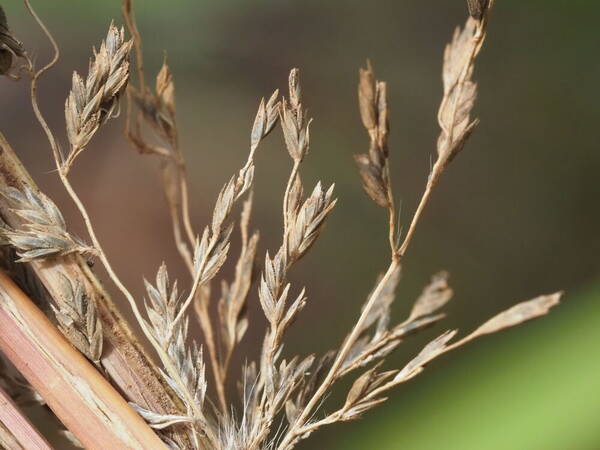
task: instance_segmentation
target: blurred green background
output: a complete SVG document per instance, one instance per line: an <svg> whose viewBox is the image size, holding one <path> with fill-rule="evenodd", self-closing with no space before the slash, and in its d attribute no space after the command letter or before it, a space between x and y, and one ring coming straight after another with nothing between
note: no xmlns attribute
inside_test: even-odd
<svg viewBox="0 0 600 450"><path fill-rule="evenodd" d="M600 337L599 147L598 142L600 59L598 31L599 3L589 0L515 2L496 0L487 42L475 68L480 94L475 113L482 121L466 148L441 181L407 255L394 315L400 321L432 273L447 268L456 294L445 322L404 344L387 364L398 368L426 342L449 327L466 331L515 302L561 289L567 292L563 305L538 322L475 343L430 365L424 374L393 393L389 402L357 423L339 425L315 434L302 448L334 449L600 449L600 363L596 345ZM197 229L206 223L219 189L246 159L250 128L260 98L285 85L290 67L300 67L305 103L315 120L311 129L311 152L303 167L304 185L335 182L339 202L320 241L292 275L294 287L308 286L309 305L289 335L286 352L321 353L337 344L352 324L378 273L386 268L388 256L385 214L363 194L351 155L365 150L368 140L361 126L356 105L357 68L369 57L379 78L388 81L392 132L390 144L395 194L402 202L402 223L408 222L423 188L437 138L436 112L441 96L441 54L455 26L463 24L467 14L465 0L296 1L136 1L149 75L159 69L165 50L175 76L182 141L192 177L192 209ZM162 259L181 281L188 280L172 244L169 224L152 159L140 157L124 143L121 119L104 128L71 174L95 221L98 233L117 270L136 294L143 296L142 276L152 277ZM40 83L42 107L64 140L63 107L73 69L85 72L91 46L99 44L111 19L121 23L119 1L56 1L34 3L62 46L60 65ZM40 183L62 208L71 226L84 236L80 221L53 173L50 152L27 104L27 84L4 81L0 85L2 130ZM278 130L258 152L254 223L261 231L261 254L280 245L280 199L291 165ZM49 47L19 2L3 2L12 28L41 63L48 58ZM252 327L242 350L256 356L264 324L253 296ZM334 394L328 404L341 400Z"/></svg>

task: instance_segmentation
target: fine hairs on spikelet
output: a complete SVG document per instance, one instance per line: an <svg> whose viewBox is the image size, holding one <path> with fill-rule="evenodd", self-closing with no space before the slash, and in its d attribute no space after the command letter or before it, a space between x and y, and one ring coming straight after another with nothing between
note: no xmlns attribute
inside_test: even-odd
<svg viewBox="0 0 600 450"><path fill-rule="evenodd" d="M169 408L156 409L138 399L157 392L142 382L134 388L143 394L137 397L120 385L131 406L170 448L217 449L291 449L315 431L332 423L354 420L385 400L388 390L417 376L432 360L476 338L543 316L560 301L561 293L539 296L502 312L458 340L456 330L443 331L400 368L384 369L386 357L411 335L444 319L442 309L453 297L447 272L436 273L415 301L407 319L394 324L391 314L405 253L413 239L424 209L442 176L462 150L479 122L473 114L477 91L474 75L475 62L485 40L492 0L467 0L469 16L463 28L457 28L443 54L443 94L437 117L440 129L435 160L426 181L423 194L405 232L400 232L390 166L388 83L378 80L370 61L358 73L358 111L369 141L364 152L354 155L364 190L374 203L388 212L389 267L377 278L353 325L336 349L320 355L289 355L284 348L286 332L309 301L310 288L290 283L290 273L320 237L337 203L333 184L304 185L301 170L310 150L310 117L303 101L299 68L290 71L284 96L277 90L259 101L255 120L249 124L248 155L245 164L223 183L213 208L209 224L197 229L191 220L188 171L179 139L174 78L166 58L152 83L145 78L141 36L137 27L132 0L123 0L124 29L110 23L106 38L92 54L86 77L73 73L71 89L65 103L67 151L63 152L37 105L37 79L59 59L55 41L26 0L27 7L49 38L57 54L48 65L37 71L23 46L9 31L5 15L0 8L0 73L14 78L15 63L21 59L30 78L33 109L48 138L59 178L84 220L89 244L71 234L57 206L37 188L2 186L1 197L17 220L0 227L1 242L25 265L79 256L98 259L129 306L144 336L158 357L159 365L148 360L145 364L163 382L163 396L172 402ZM154 156L157 160L175 245L191 280L185 288L169 277L167 266L162 263L152 281L145 280L145 298L135 298L116 273L97 236L92 218L70 182L69 172L84 150L92 146L94 136L121 108L125 109L125 137L140 154ZM62 275L55 283L60 285L49 309L64 336L114 383L119 383L103 360L106 314L100 314L90 270L85 282ZM251 227L256 151L278 125L281 129L281 146L290 157L289 175L282 196L282 229L279 247L268 250L259 248L259 233ZM231 367L236 348L253 324L247 312L249 295L256 291L266 326L257 361L248 360L237 370ZM355 377L342 402L326 413L319 410L324 401L349 374ZM202 333L202 344L189 337L190 314L196 317ZM232 278L226 280L219 271L232 254L237 258ZM239 372L239 399L232 397L226 386ZM17 391L14 375L0 377L0 385ZM240 249L232 250L232 233L240 232ZM82 437L63 430L72 440ZM28 384L19 379L19 389Z"/></svg>

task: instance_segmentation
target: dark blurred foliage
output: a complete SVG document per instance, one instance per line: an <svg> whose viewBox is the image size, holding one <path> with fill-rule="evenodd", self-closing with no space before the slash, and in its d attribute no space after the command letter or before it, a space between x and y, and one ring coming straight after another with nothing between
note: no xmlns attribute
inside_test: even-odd
<svg viewBox="0 0 600 450"><path fill-rule="evenodd" d="M368 140L361 127L356 104L357 69L369 57L379 78L389 82L392 134L389 143L396 196L402 200L402 223L407 224L423 188L437 139L436 109L441 98L441 56L455 26L465 23L466 1L281 1L136 1L149 76L158 70L165 53L176 79L179 125L192 179L194 221L198 229L206 223L220 187L245 161L252 122L260 97L286 86L288 70L299 66L306 105L315 119L311 132L311 152L302 169L307 184L335 182L339 202L321 239L291 277L295 287L308 286L309 305L289 335L287 351L320 352L337 345L354 320L379 271L386 268L388 257L386 215L363 194L351 155L365 150ZM597 29L598 3L584 0L511 2L498 0L492 15L488 39L475 70L480 92L476 113L482 122L464 151L441 180L405 260L403 278L396 309L398 319L433 273L442 268L449 270L456 293L444 326L468 329L498 311L526 298L560 289L570 291L599 280L599 184L600 152L598 146L600 51ZM152 277L163 259L182 282L187 279L173 246L169 222L151 159L137 155L123 140L121 119L106 126L76 165L72 176L96 223L97 231L115 267L135 293L142 297L142 276ZM64 140L64 105L73 69L85 72L92 45L98 45L112 19L121 23L119 1L79 2L59 0L39 3L38 9L62 47L60 64L40 84L41 104L60 138ZM27 84L1 81L1 122L3 131L38 181L62 208L71 226L84 236L82 224L52 171L50 151L28 105ZM254 225L261 229L262 253L279 245L282 192L291 165L279 130L274 133L258 154ZM49 46L18 1L5 5L11 28L41 65L49 56ZM254 301L253 328L243 347L254 356L261 339L263 321ZM416 350L423 337L402 347L391 363L397 365ZM325 432L306 449L332 445L333 434ZM448 358L428 370L441 374L455 363ZM424 337L441 332L440 326Z"/></svg>

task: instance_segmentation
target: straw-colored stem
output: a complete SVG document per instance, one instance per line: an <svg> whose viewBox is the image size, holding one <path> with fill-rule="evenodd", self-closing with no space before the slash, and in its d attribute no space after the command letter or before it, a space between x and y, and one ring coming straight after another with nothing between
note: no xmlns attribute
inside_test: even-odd
<svg viewBox="0 0 600 450"><path fill-rule="evenodd" d="M193 412L195 417L205 421L205 417L201 409L196 403L194 396L190 393L179 372L174 365L172 360L165 350L157 341L142 315L133 296L124 285L113 269L97 237L88 213L86 209L64 173L59 168L59 173L64 186L78 209L84 221L88 233L97 252L99 258L108 273L110 278L127 300L144 334L156 351L168 374L177 384L186 397L186 404ZM205 427L204 431L211 442L215 442L215 438L209 428ZM195 427L192 428L197 440L197 432ZM193 297L195 290L190 293L190 298ZM195 287L199 283L195 281Z"/></svg>
<svg viewBox="0 0 600 450"><path fill-rule="evenodd" d="M52 450L52 448L46 440L38 431L6 392L0 386L0 446L7 449L14 450L20 449L43 450Z"/></svg>
<svg viewBox="0 0 600 450"><path fill-rule="evenodd" d="M180 410L180 406L161 377L156 366L133 333L125 319L116 308L112 300L87 264L84 258L78 255L54 258L50 261L33 261L29 264L56 303L60 304L62 300L60 280L65 277L75 281L83 287L88 298L95 303L103 326L104 343L101 364L114 383L119 387L129 400L158 413L175 414ZM14 187L21 191L26 188L38 192L37 186L12 149L0 132L0 184ZM22 220L12 210L11 206L5 197L0 196L0 216L10 227L19 228Z"/></svg>
<svg viewBox="0 0 600 450"><path fill-rule="evenodd" d="M142 419L78 351L74 349L36 306L4 273L0 273L0 349L42 397L65 426L89 449L126 448L134 449L141 448L162 449L166 447Z"/></svg>
<svg viewBox="0 0 600 450"><path fill-rule="evenodd" d="M371 295L352 331L344 342L325 378L315 393L304 408L302 412L291 426L278 446L277 449L285 449L295 441L306 421L311 415L316 406L319 404L324 396L338 376L338 371L342 365L361 332L363 326L369 314L381 291L389 279L399 266L399 260L393 259L387 271Z"/></svg>

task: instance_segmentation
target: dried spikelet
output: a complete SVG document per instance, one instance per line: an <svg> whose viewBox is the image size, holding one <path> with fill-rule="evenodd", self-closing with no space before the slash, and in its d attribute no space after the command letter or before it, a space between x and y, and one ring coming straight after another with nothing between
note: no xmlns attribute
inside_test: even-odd
<svg viewBox="0 0 600 450"><path fill-rule="evenodd" d="M66 224L60 211L52 201L42 193L25 187L24 193L12 187L5 187L1 194L14 205L13 212L25 221L22 230L10 230L5 226L2 230L2 235L16 251L20 262L28 262L33 260L76 253L93 253L93 249L70 235L66 229ZM102 352L103 337L101 324L94 302L85 295L85 290L79 283L74 286L68 278L64 277L60 281L61 298L57 300L57 306L52 305L60 329L73 345L93 362L98 363ZM19 271L21 282L25 283L25 289L39 299L46 298L47 294L37 280L31 278L25 269Z"/></svg>
<svg viewBox="0 0 600 450"><path fill-rule="evenodd" d="M151 92L147 87L143 92L130 85L129 92L136 105L143 114L146 122L156 133L161 138L172 146L176 143L177 136L176 119L175 86L172 74L165 57L162 67L156 77L155 84L155 91ZM140 153L153 153L165 156L175 157L174 148L165 149L147 144L140 134L140 124L136 122L136 128L128 134L130 140Z"/></svg>
<svg viewBox="0 0 600 450"><path fill-rule="evenodd" d="M390 208L393 203L389 173L389 159L387 139L389 130L386 83L375 80L374 74L370 63L366 63L368 68L359 70L359 83L358 87L359 107L361 118L370 138L370 144L368 153L354 155L362 180L364 189L374 202L385 208Z"/></svg>
<svg viewBox="0 0 600 450"><path fill-rule="evenodd" d="M470 334L456 342L451 344L452 338L456 335L456 331L447 331L426 345L417 356L406 365L383 390L386 390L400 383L407 381L420 373L429 362L448 351L455 349L474 339L483 335L497 332L517 325L523 322L537 318L547 314L551 308L558 304L562 293L558 292L550 295L542 296L520 303L501 313L489 320Z"/></svg>
<svg viewBox="0 0 600 450"><path fill-rule="evenodd" d="M289 197L291 206L288 210L288 233L286 238L288 263L294 262L300 259L307 252L321 232L326 219L328 215L335 206L337 199L333 199L333 194L334 184L324 191L320 182L315 187L312 193L299 208L295 205L299 205L301 192L296 191L292 191Z"/></svg>
<svg viewBox="0 0 600 450"><path fill-rule="evenodd" d="M178 370L188 392L183 391L180 384L171 376L163 372L163 375L169 384L186 405L190 399L187 392L192 393L192 399L196 408L202 409L205 397L207 386L205 374L205 366L203 360L202 349L193 340L191 348L186 350L185 342L187 335L187 321L184 321L180 330L175 336L174 343L170 346L169 351ZM194 417L194 420L202 421L202 417ZM206 422L201 426L206 427Z"/></svg>
<svg viewBox="0 0 600 450"><path fill-rule="evenodd" d="M310 122L301 103L301 92L298 69L292 69L289 78L289 101L283 101L281 109L281 120L286 147L294 163L285 193L283 213L284 221L283 243L273 257L267 252L259 289L259 299L264 313L269 323L269 329L264 339L261 355L259 376L247 402L247 410L257 412L248 418L248 425L251 445L262 442L266 439L276 415L285 407L288 418L296 414L309 391L301 391L304 384L304 374L314 362L313 356L306 358L296 366L296 357L288 363L284 360L280 365L276 364L282 351L282 337L307 302L304 289L289 303L291 285L287 281L287 272L295 262L305 255L321 232L326 219L337 201L333 199L333 185L325 191L319 181L309 197L303 200L303 190L298 168L308 150ZM299 394L294 401L291 396L297 389Z"/></svg>
<svg viewBox="0 0 600 450"><path fill-rule="evenodd" d="M368 301L375 292L375 297L364 322L362 323L359 336L346 357L341 367L338 378L343 376L351 371L377 360L384 358L400 344L403 338L421 329L429 326L443 318L444 314L431 315L451 298L452 291L447 284L447 274L443 272L433 277L431 284L427 286L416 302L408 319L390 329L390 309L395 297L395 291L399 281L400 270L398 266L378 290L374 290L368 297ZM367 332L375 324L373 336L369 336ZM375 286L379 286L383 279L381 276ZM366 303L363 310L367 307Z"/></svg>
<svg viewBox="0 0 600 450"><path fill-rule="evenodd" d="M309 149L310 135L310 125L311 121L307 116L307 111L304 110L301 104L301 89L299 81L299 69L292 69L289 76L289 101L283 100L280 107L281 124L287 149L292 159L296 162L301 162L306 155Z"/></svg>
<svg viewBox="0 0 600 450"><path fill-rule="evenodd" d="M470 116L474 105L477 93L476 83L472 81L473 67L472 63L480 44L475 35L479 29L479 22L471 17L462 30L457 29L450 44L446 48L444 55L443 74L444 96L438 115L440 125L442 129L437 146L439 167L441 171L461 151L466 141L478 124L478 120L471 120Z"/></svg>
<svg viewBox="0 0 600 450"><path fill-rule="evenodd" d="M94 51L94 56L90 62L88 74L85 82L78 73L74 71L72 88L65 105L65 114L68 138L71 145L71 150L63 166L68 170L74 159L86 146L101 125L115 114L119 97L126 85L129 77L129 66L128 57L132 45L132 41L125 41L123 28L119 30L111 23L106 39L102 43L99 51Z"/></svg>
<svg viewBox="0 0 600 450"><path fill-rule="evenodd" d="M221 336L224 355L221 362L224 374L226 373L228 362L235 345L240 342L248 327L248 319L246 315L246 302L254 276L255 261L259 236L256 232L248 239L248 229L249 215L253 199L249 198L244 204L240 226L242 237L242 250L236 264L234 281L230 284L223 280L221 284L221 295L218 305L219 316L221 327Z"/></svg>
<svg viewBox="0 0 600 450"><path fill-rule="evenodd" d="M102 352L102 346L103 340L101 320L98 316L94 302L86 296L84 287L79 283L74 285L66 276L62 276L62 282L63 300L56 306L52 305L59 327L72 344L92 361L98 365Z"/></svg>
<svg viewBox="0 0 600 450"><path fill-rule="evenodd" d="M470 15L477 20L481 20L484 14L486 13L489 6L489 0L467 0L467 4Z"/></svg>
<svg viewBox="0 0 600 450"><path fill-rule="evenodd" d="M452 289L448 286L448 273L444 271L433 276L429 285L425 287L422 293L416 301L410 314L409 321L431 314L443 307L452 297L453 293Z"/></svg>
<svg viewBox="0 0 600 450"><path fill-rule="evenodd" d="M362 333L369 329L373 324L377 324L376 328L378 332L385 329L389 323L390 317L390 308L395 298L395 291L400 280L401 269L397 266L390 276L384 279L383 275L380 276L373 291L369 294L367 302L363 306L363 311L367 311L367 304L369 299L374 296L371 306L368 310L366 318L359 331ZM381 284L380 289L376 288Z"/></svg>
<svg viewBox="0 0 600 450"><path fill-rule="evenodd" d="M355 381L347 396L346 401L341 411L339 420L344 421L355 420L361 417L363 413L376 406L387 399L381 398L372 399L368 396L379 387L387 380L396 374L396 371L388 371L380 373L377 372L378 365L367 371Z"/></svg>
<svg viewBox="0 0 600 450"><path fill-rule="evenodd" d="M148 326L153 336L168 356L170 370L160 372L164 378L186 407L187 415L169 415L159 414L136 406L136 410L146 419L151 426L157 429L163 429L178 423L189 423L193 431L191 438L193 442L197 425L200 430L206 430L209 425L202 410L207 388L202 348L197 345L195 341L191 341L191 347L187 346L188 334L188 319L179 316L182 310L176 281L170 286L166 265L162 264L157 273L155 286L145 280L148 299L145 303L147 313L150 320Z"/></svg>
<svg viewBox="0 0 600 450"><path fill-rule="evenodd" d="M229 240L233 227L231 220L231 214L235 204L251 187L254 178L254 165L253 161L256 145L251 148L246 165L238 172L237 176L232 177L220 191L214 209L211 224L205 228L201 238L195 247L194 258L194 273L200 273L199 284L204 284L211 280L224 262L229 248ZM277 103L272 104L266 111L263 100L260 105L253 129L257 128L257 122L262 132L260 139L264 138L273 127L276 122L271 122L273 115L273 109L277 108ZM268 104L274 103L270 100ZM261 111L267 112L262 114Z"/></svg>
<svg viewBox="0 0 600 450"><path fill-rule="evenodd" d="M258 146L261 140L263 140L274 128L277 122L278 118L279 103L278 99L279 95L279 91L275 90L267 102L262 99L257 112L251 133L251 151L254 151Z"/></svg>
<svg viewBox="0 0 600 450"><path fill-rule="evenodd" d="M148 299L145 303L146 310L156 339L164 348L168 348L170 335L169 329L177 314L180 301L176 280L171 287L170 285L166 266L163 262L158 271L156 277L156 287L146 280L144 282Z"/></svg>
<svg viewBox="0 0 600 450"><path fill-rule="evenodd" d="M14 212L24 220L23 229L13 230L4 225L1 230L2 237L16 250L21 262L25 262L53 256L62 256L72 253L93 253L95 250L69 234L66 229L66 225L61 213L53 202L41 192L35 192L27 187L23 193L13 187L5 187L0 194L7 198L14 206Z"/></svg>
<svg viewBox="0 0 600 450"><path fill-rule="evenodd" d="M0 75L4 75L8 74L13 65L13 61L15 57L25 57L25 52L22 43L15 38L13 34L9 30L5 13L1 5L0 8Z"/></svg>
<svg viewBox="0 0 600 450"><path fill-rule="evenodd" d="M305 378L303 383L298 390L295 399L289 399L286 404L286 417L289 424L295 423L302 408L308 401L324 378L332 363L336 352L330 351L317 360L316 364L314 364L311 371Z"/></svg>
<svg viewBox="0 0 600 450"><path fill-rule="evenodd" d="M457 30L445 53L443 73L444 95L438 118L442 130L438 142L438 157L404 242L400 245L389 169L387 84L376 80L370 62L359 74L358 97L361 120L371 140L368 151L355 157L366 193L389 212L389 237L392 253L390 266L369 295L356 322L339 349L320 358L293 356L285 359L283 336L308 301L304 288L295 293L287 277L292 266L306 254L316 240L336 202L332 187L325 189L320 181L306 197L299 170L310 148L310 120L303 104L298 68L291 71L288 79L289 97L280 101L278 91L260 102L249 136L250 151L247 162L220 190L209 223L198 237L190 220L186 167L178 139L174 79L165 59L151 89L144 80L141 46L130 0L125 0L123 11L135 43L139 85L128 90L136 110L129 108L127 135L140 152L158 154L177 247L193 279L188 295L181 299L176 283L170 284L165 264L159 268L154 285L145 280L147 319L140 314L134 298L114 274L89 223L89 217L65 177L71 165L101 125L113 115L129 77L128 55L133 42L125 42L123 31L111 26L106 40L92 60L86 81L76 73L66 107L67 129L71 150L66 160L57 162L61 177L82 213L98 255L131 305L136 317L164 364L163 377L185 406L185 411L162 415L132 403L137 412L158 431L179 424L162 437L171 448L274 448L288 450L322 426L341 421L353 420L387 399L381 394L420 373L431 360L480 336L492 333L544 314L559 301L559 293L530 300L501 313L459 341L451 342L457 332L449 331L430 342L400 370L379 371L385 357L409 335L437 322L445 315L437 313L453 296L445 273L437 274L422 292L405 321L391 326L391 310L400 276L401 260L435 182L451 160L458 154L478 121L471 118L476 92L472 67L485 37L486 18L493 0L467 0L471 17L463 30ZM250 191L254 181L254 155L262 140L272 131L280 118L285 146L294 163L283 198L283 234L280 248L266 255L258 289L259 300L268 324L258 363L247 363L242 370L242 411L238 418L225 397L227 372L232 353L247 330L246 304L255 274L258 234L249 232L250 199L245 202L240 221L242 246L232 282L221 281L221 293L217 306L217 323L211 317L211 284L229 255L235 205ZM16 213L27 221L23 231L7 230L0 235L20 252L21 260L92 250L68 235L61 214L47 198L29 191L8 191L5 195L16 203ZM98 360L102 342L100 323L81 286L64 279L64 304L54 308L59 325L89 358ZM189 340L187 308L194 301L215 383L219 403L208 400L203 348ZM315 413L338 380L357 369L362 369L338 409L320 419ZM23 49L11 41L4 16L0 14L0 72ZM153 130L158 144L151 144L142 133L142 126ZM273 427L281 419L282 427L276 431ZM191 430L189 445L184 437Z"/></svg>
<svg viewBox="0 0 600 450"><path fill-rule="evenodd" d="M495 333L503 329L515 326L521 323L547 314L551 308L559 304L562 293L561 292L548 295L543 295L531 300L520 303L501 313L489 320L478 328L469 336L469 340L486 334Z"/></svg>
<svg viewBox="0 0 600 450"><path fill-rule="evenodd" d="M422 372L422 371L427 363L444 353L449 348L448 343L456 335L457 331L453 330L454 331L448 331L436 338L425 346L415 358L414 358L395 376L393 381L398 383L406 381Z"/></svg>
<svg viewBox="0 0 600 450"><path fill-rule="evenodd" d="M156 78L156 85L155 87L156 93L162 104L172 117L174 117L176 108L175 107L175 88L171 71L165 60Z"/></svg>
<svg viewBox="0 0 600 450"><path fill-rule="evenodd" d="M158 430L161 430L176 424L185 423L189 423L193 421L193 418L185 415L162 414L158 414L148 410L134 403L129 402L130 406L132 406L136 412L141 415L151 427Z"/></svg>

